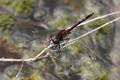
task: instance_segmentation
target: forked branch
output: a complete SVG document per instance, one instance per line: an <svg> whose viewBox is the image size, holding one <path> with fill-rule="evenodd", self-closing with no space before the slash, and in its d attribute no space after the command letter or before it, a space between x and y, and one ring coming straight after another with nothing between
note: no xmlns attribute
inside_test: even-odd
<svg viewBox="0 0 120 80"><path fill-rule="evenodd" d="M6 58L2 57L4 58L0 58L0 62L31 62L37 60L38 58L41 59L39 58L43 59L47 57L41 56L46 50L47 50L52 47L52 44L50 44L47 48L43 49L40 53L37 54L39 55L34 56L36 57L25 59L18 59ZM62 48L66 47L78 41L79 39L84 37L102 28L109 24L114 22L120 20L120 17L117 18L106 23L101 26L98 27L80 36L76 38L69 41L68 44L67 44L63 47ZM116 12L111 13L101 16L100 16L96 18L89 20L78 25L79 26L84 25L88 23L92 22L98 19L104 18L111 15L118 14L120 13L120 11L118 11Z"/></svg>

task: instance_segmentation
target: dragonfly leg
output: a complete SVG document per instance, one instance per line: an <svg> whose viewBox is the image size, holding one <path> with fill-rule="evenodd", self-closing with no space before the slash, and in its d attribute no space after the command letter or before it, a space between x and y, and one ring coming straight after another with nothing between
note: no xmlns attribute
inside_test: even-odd
<svg viewBox="0 0 120 80"><path fill-rule="evenodd" d="M71 39L67 37L68 38L62 39L67 41L61 46L65 46L63 45L67 44L67 42Z"/></svg>
<svg viewBox="0 0 120 80"><path fill-rule="evenodd" d="M59 43L58 46L57 44L59 51L61 47Z"/></svg>
<svg viewBox="0 0 120 80"><path fill-rule="evenodd" d="M55 40L51 38L50 41L55 45L52 47L60 49L60 43L58 41L57 44Z"/></svg>

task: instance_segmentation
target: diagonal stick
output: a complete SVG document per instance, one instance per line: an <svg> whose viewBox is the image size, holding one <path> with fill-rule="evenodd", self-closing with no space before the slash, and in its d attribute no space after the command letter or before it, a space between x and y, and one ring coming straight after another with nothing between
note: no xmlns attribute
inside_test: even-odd
<svg viewBox="0 0 120 80"><path fill-rule="evenodd" d="M100 19L113 15L118 14L120 13L120 11L115 11L117 12L114 12L101 16L94 18L90 20L84 22L78 25L78 26L85 25L86 24L94 21Z"/></svg>
<svg viewBox="0 0 120 80"><path fill-rule="evenodd" d="M120 20L120 17L116 18L100 26L84 34L80 36L69 41L68 40L68 44L66 44L63 48L68 46L76 42L81 38L86 36L102 28L118 20Z"/></svg>

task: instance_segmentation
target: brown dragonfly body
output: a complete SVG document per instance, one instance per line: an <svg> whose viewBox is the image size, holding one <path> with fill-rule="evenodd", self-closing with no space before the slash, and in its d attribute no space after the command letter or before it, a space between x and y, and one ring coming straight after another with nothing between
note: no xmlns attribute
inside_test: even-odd
<svg viewBox="0 0 120 80"><path fill-rule="evenodd" d="M90 13L92 14L87 15L85 18L78 22L76 24L69 28L68 29L60 30L54 38L50 40L57 46L59 46L59 50L60 48L60 42L64 40L69 40L69 38L64 38L66 37L70 34L73 29L86 20L91 17L94 13Z"/></svg>

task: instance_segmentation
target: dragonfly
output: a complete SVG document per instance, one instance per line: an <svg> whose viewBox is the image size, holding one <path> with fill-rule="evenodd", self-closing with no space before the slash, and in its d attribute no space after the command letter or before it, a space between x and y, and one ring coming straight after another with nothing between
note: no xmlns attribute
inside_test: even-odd
<svg viewBox="0 0 120 80"><path fill-rule="evenodd" d="M93 13L92 13L88 15L83 19L79 21L75 24L69 28L65 29L59 31L55 37L50 39L50 40L56 47L57 45L60 50L60 43L65 40L67 40L66 43L70 40L69 39L67 36L71 33L71 31L75 28L80 24L95 14Z"/></svg>
<svg viewBox="0 0 120 80"><path fill-rule="evenodd" d="M69 28L60 30L33 30L32 33L35 33L33 34L38 33L44 34L42 33L46 34L45 33L49 34L47 33L52 34L53 32L56 33L56 36L50 39L50 42L52 42L56 48L57 46L59 50L60 48L60 43L65 40L66 40L66 43L64 45L69 41L68 35L70 34L73 29L83 22L95 14L93 13L92 13L88 15L83 19L79 21L75 24ZM28 43L35 40L40 38L42 36L38 37L37 37L26 42Z"/></svg>

